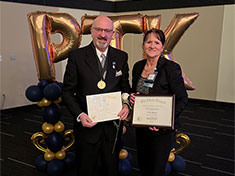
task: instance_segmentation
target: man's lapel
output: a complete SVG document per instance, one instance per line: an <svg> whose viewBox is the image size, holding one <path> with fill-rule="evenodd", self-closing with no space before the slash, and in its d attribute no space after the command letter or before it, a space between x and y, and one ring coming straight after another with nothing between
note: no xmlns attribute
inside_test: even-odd
<svg viewBox="0 0 235 176"><path fill-rule="evenodd" d="M113 52L113 50L110 46L107 54L107 58L106 58L108 62L107 64L107 68L106 81L108 82L113 80L115 75L116 69L117 69L116 66L118 61L118 57L117 59L116 56L115 52Z"/></svg>
<svg viewBox="0 0 235 176"><path fill-rule="evenodd" d="M98 59L95 49L92 42L91 44L90 42L90 44L87 48L86 52L85 61L94 73L100 78L101 78L101 76L99 70L98 63Z"/></svg>

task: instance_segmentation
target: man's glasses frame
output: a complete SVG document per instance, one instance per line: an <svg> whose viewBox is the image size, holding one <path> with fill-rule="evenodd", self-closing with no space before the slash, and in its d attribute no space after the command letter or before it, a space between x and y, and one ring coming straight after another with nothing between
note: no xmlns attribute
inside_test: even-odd
<svg viewBox="0 0 235 176"><path fill-rule="evenodd" d="M97 27L93 27L91 28L98 32L103 32L104 31L106 33L112 33L114 31L111 29L104 29Z"/></svg>

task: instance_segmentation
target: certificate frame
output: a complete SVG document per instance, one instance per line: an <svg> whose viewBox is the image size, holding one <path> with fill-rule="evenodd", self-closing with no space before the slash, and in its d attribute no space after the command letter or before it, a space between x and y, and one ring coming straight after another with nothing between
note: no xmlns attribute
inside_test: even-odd
<svg viewBox="0 0 235 176"><path fill-rule="evenodd" d="M102 122L106 121L115 120L119 119L120 117L117 116L119 112L120 112L122 108L122 105L121 92L119 91L115 92L113 92L98 94L88 95L86 96L87 106L88 115L92 120L94 122Z"/></svg>
<svg viewBox="0 0 235 176"><path fill-rule="evenodd" d="M175 111L175 95L171 94L163 95L157 94L153 94L145 95L139 94L135 96L135 105L134 103L132 118L131 125L135 127L155 127L159 129L174 129Z"/></svg>

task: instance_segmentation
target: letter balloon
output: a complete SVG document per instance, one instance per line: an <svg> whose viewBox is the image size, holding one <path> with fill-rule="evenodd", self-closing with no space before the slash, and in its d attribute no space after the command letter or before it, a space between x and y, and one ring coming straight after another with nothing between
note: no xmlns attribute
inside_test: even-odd
<svg viewBox="0 0 235 176"><path fill-rule="evenodd" d="M40 80L55 81L55 72L54 63L58 62L67 58L68 52L80 46L81 38L81 32L80 27L75 18L74 18L68 14L64 13L56 12L42 12L38 11L34 12L28 14L28 20L30 27L30 31L35 62L37 70L38 79ZM51 43L51 35L57 33L62 34L62 42L59 44Z"/></svg>

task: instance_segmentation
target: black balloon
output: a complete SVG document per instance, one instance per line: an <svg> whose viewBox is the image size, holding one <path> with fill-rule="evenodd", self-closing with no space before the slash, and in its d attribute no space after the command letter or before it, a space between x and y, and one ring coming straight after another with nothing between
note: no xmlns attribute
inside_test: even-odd
<svg viewBox="0 0 235 176"><path fill-rule="evenodd" d="M75 165L76 159L76 154L72 152L66 152L66 158L65 156L64 162L66 169L70 169Z"/></svg>
<svg viewBox="0 0 235 176"><path fill-rule="evenodd" d="M43 155L44 154L40 155L35 159L35 166L37 170L41 172L45 172L47 168L48 163L49 162L45 160Z"/></svg>
<svg viewBox="0 0 235 176"><path fill-rule="evenodd" d="M61 150L62 147L64 143L64 139L62 135L60 133L54 132L50 134L46 137L46 142L47 146L51 151L55 153L56 152L60 150Z"/></svg>
<svg viewBox="0 0 235 176"><path fill-rule="evenodd" d="M59 85L55 84L49 84L44 88L43 93L45 98L51 101L57 100L61 95L61 87Z"/></svg>
<svg viewBox="0 0 235 176"><path fill-rule="evenodd" d="M58 85L61 89L63 83L55 81L56 82L51 83L54 84Z"/></svg>
<svg viewBox="0 0 235 176"><path fill-rule="evenodd" d="M50 162L49 163L47 169L47 173L52 176L59 176L63 174L64 168L64 164L61 160L55 159Z"/></svg>
<svg viewBox="0 0 235 176"><path fill-rule="evenodd" d="M128 155L126 159L131 163L132 161L132 156L130 152L128 152Z"/></svg>
<svg viewBox="0 0 235 176"><path fill-rule="evenodd" d="M171 172L171 167L172 167L170 163L168 161L165 169L165 176L168 176Z"/></svg>
<svg viewBox="0 0 235 176"><path fill-rule="evenodd" d="M31 102L36 102L40 101L43 97L43 95L42 91L39 86L35 85L30 85L32 86L29 86L26 90L25 94L28 100L33 101Z"/></svg>
<svg viewBox="0 0 235 176"><path fill-rule="evenodd" d="M43 89L50 83L48 81L44 80L43 80L39 82L38 85L38 86Z"/></svg>
<svg viewBox="0 0 235 176"><path fill-rule="evenodd" d="M61 110L59 106L59 105L52 103L51 105L44 108L43 113L44 121L49 123L53 124L53 125L59 121L61 114Z"/></svg>
<svg viewBox="0 0 235 176"><path fill-rule="evenodd" d="M121 175L122 176L129 176L131 173L131 164L129 160L125 159L120 159L119 162L119 172Z"/></svg>
<svg viewBox="0 0 235 176"><path fill-rule="evenodd" d="M183 172L186 166L184 159L180 156L179 155L175 155L175 158L173 162L172 163L172 169L176 172Z"/></svg>

